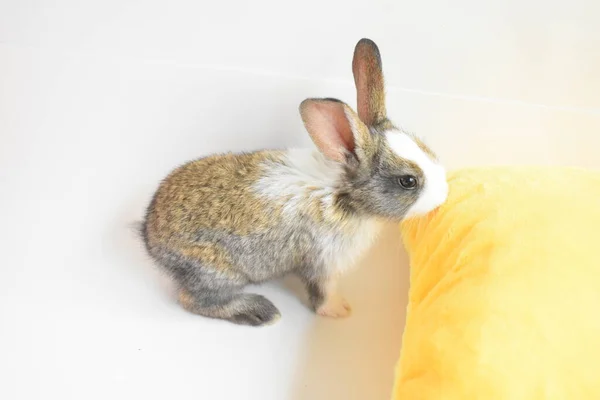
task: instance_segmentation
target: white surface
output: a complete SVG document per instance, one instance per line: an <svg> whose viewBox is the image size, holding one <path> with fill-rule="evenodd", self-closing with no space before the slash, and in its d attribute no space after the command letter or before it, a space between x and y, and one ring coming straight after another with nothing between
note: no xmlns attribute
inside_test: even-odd
<svg viewBox="0 0 600 400"><path fill-rule="evenodd" d="M157 275L128 226L140 216L159 180L180 162L217 151L307 144L296 107L304 97L335 96L355 104L350 64L354 43L363 36L373 38L381 47L388 84L389 110L395 121L426 137L448 166L509 163L568 164L597 167L600 144L600 27L600 4L596 0L483 2L474 0L405 2L379 0L375 2L307 0L293 3L269 0L227 2L138 0L78 1L0 1L0 244L0 399L262 399L266 400L387 399L401 338L408 283L406 264L393 226L358 269L348 275L342 285L356 312L351 319L336 322L315 318L292 293L301 291L296 283L272 284L255 290L268 295L283 312L283 320L266 329L243 328L186 314L173 301L168 284Z"/></svg>

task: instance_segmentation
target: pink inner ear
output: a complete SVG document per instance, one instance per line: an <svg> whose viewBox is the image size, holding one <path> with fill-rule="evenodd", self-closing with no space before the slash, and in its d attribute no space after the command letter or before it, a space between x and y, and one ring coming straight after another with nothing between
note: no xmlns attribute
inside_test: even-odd
<svg viewBox="0 0 600 400"><path fill-rule="evenodd" d="M354 59L353 69L355 84L357 91L357 111L359 116L364 123L368 124L372 123L371 119L369 102L370 100L369 94L368 73L367 66L363 60Z"/></svg>
<svg viewBox="0 0 600 400"><path fill-rule="evenodd" d="M303 118L308 131L316 145L325 156L333 160L341 162L345 161L344 150L354 152L354 138L352 130L344 109L343 103L335 101L323 100L321 101L312 101L308 104L303 113Z"/></svg>
<svg viewBox="0 0 600 400"><path fill-rule="evenodd" d="M350 152L354 152L354 138L353 133L351 129L350 124L346 115L343 107L340 107L341 111L339 113L335 113L332 117L334 121L335 129L338 134L338 136L340 143L344 148Z"/></svg>

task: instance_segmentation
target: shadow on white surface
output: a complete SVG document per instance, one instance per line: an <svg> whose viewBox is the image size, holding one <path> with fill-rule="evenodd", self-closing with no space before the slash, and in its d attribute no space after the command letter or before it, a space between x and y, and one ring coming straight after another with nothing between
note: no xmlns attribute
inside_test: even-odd
<svg viewBox="0 0 600 400"><path fill-rule="evenodd" d="M401 337L404 325L408 286L408 265L405 255L400 249L400 241L397 227L392 226L363 260L356 270L350 272L340 288L353 307L353 316L342 320L333 320L315 316L306 332L302 345L295 381L290 399L297 400L317 400L340 399L357 400L390 398L395 368L400 352Z"/></svg>

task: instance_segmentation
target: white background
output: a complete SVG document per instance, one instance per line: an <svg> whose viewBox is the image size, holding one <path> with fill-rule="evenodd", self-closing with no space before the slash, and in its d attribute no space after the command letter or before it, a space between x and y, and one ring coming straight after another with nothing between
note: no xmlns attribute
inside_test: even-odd
<svg viewBox="0 0 600 400"><path fill-rule="evenodd" d="M466 165L527 163L599 166L600 124L600 4L597 0L407 1L308 0L296 1L103 0L1 0L0 5L0 391L1 399L166 399L363 400L388 399L400 346L408 284L407 264L395 227L391 226L376 247L342 283L355 311L352 318L340 322L317 318L305 308L302 288L292 279L253 289L269 296L284 314L278 325L262 329L244 328L191 315L176 306L170 285L153 268L129 227L141 216L158 181L178 163L213 152L308 144L297 110L301 99L318 96L337 97L355 105L350 63L354 44L362 37L370 37L380 45L388 86L388 109L394 121L426 138L450 168Z"/></svg>

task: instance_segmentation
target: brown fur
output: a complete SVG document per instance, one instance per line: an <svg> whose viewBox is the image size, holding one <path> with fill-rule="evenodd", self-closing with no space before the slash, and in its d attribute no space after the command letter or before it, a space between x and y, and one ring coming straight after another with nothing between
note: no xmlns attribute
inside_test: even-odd
<svg viewBox="0 0 600 400"><path fill-rule="evenodd" d="M275 224L280 216L281 209L259 197L251 191L252 184L261 177L264 171L261 164L268 160L277 161L281 156L281 152L265 151L240 155L230 154L216 155L191 162L177 169L164 180L156 194L153 207L156 211L149 214L149 241L161 241L167 238L177 238L190 239L190 234L201 228L213 229L217 228L228 232L242 235L267 229ZM221 189L226 187L230 197L224 197ZM246 207L238 207L242 203ZM204 206L211 203L211 207Z"/></svg>
<svg viewBox="0 0 600 400"><path fill-rule="evenodd" d="M228 275L233 278L235 278L237 274L232 267L231 258L225 249L214 243L198 243L191 246L189 245L181 244L178 246L180 254L188 259L201 260L214 266L219 273Z"/></svg>
<svg viewBox="0 0 600 400"><path fill-rule="evenodd" d="M411 136L420 149L429 156L432 160L437 160L438 158L437 154L430 148L418 137L414 135Z"/></svg>
<svg viewBox="0 0 600 400"><path fill-rule="evenodd" d="M178 298L179 302L183 308L189 311L193 311L196 305L195 303L195 299L188 291L184 289L180 289L178 294Z"/></svg>

